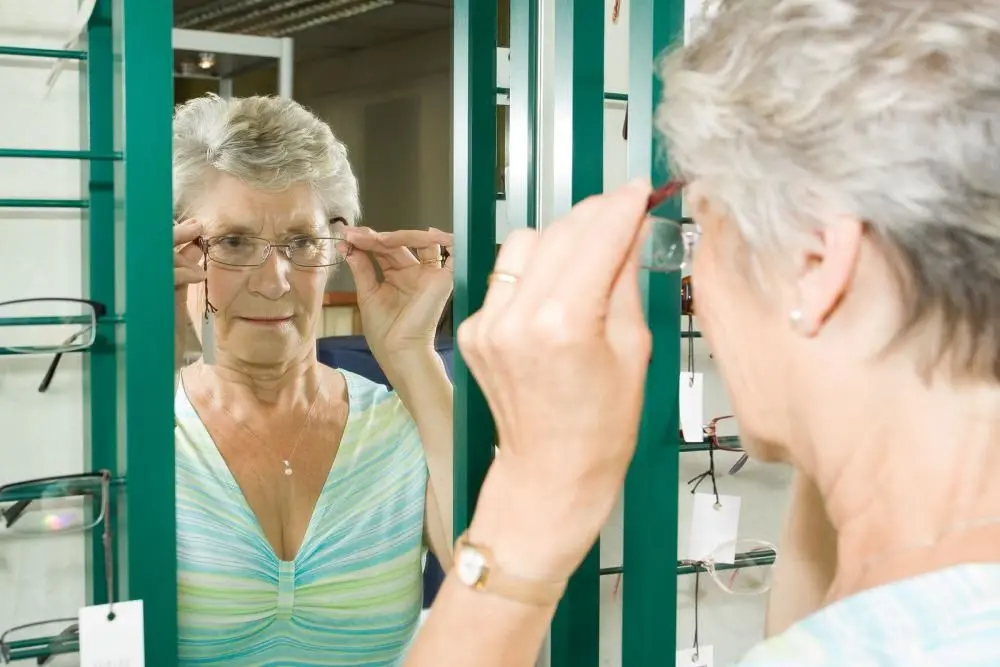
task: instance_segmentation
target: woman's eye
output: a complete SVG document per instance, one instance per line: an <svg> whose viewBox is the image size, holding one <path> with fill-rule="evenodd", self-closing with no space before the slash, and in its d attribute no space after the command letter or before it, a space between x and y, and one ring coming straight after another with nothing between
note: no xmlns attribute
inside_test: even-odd
<svg viewBox="0 0 1000 667"><path fill-rule="evenodd" d="M244 237L236 236L227 236L217 239L217 245L223 245L229 248L235 248L241 246L245 241Z"/></svg>
<svg viewBox="0 0 1000 667"><path fill-rule="evenodd" d="M295 237L289 241L289 246L293 249L302 249L313 248L316 244L316 240L311 237L306 237Z"/></svg>

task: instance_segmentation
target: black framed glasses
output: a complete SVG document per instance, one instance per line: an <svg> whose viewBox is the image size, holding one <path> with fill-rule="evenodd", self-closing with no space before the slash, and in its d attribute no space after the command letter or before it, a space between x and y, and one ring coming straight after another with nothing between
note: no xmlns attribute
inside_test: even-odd
<svg viewBox="0 0 1000 667"><path fill-rule="evenodd" d="M337 232L330 232L327 236L318 236L303 234L293 236L284 243L278 243L258 236L239 234L228 234L201 238L199 243L207 258L213 262L223 265L235 267L259 267L267 261L275 250L281 252L292 264L304 268L317 268L333 266L343 262L351 251L344 235ZM346 224L344 218L334 218L330 224L340 223ZM340 249L341 244L348 245L345 250Z"/></svg>
<svg viewBox="0 0 1000 667"><path fill-rule="evenodd" d="M48 477L22 481L0 486L0 540L23 537L87 531L105 522L110 500L110 474L107 470L99 472ZM99 500L96 513L93 502Z"/></svg>
<svg viewBox="0 0 1000 667"><path fill-rule="evenodd" d="M114 561L110 515L111 471L102 470L97 472L48 477L16 482L0 486L0 544L4 539L39 537L85 532L102 525L105 584L109 607L109 620L114 619ZM44 663L43 657L78 650L78 629L75 618L64 618L19 625L0 634L0 657L6 663L26 657L37 657L40 665Z"/></svg>
<svg viewBox="0 0 1000 667"><path fill-rule="evenodd" d="M30 298L0 302L0 350L8 354L58 354L83 350L92 347L96 339L98 319L106 314L107 309L104 304L86 299L68 298Z"/></svg>
<svg viewBox="0 0 1000 667"><path fill-rule="evenodd" d="M642 250L640 261L641 268L656 272L670 272L682 270L690 265L691 255L700 235L700 230L696 224L683 225L680 221L652 215L648 218L650 229L649 235ZM657 189L651 194L647 203L647 213L651 213L664 202L680 193L685 184L681 181L673 180Z"/></svg>
<svg viewBox="0 0 1000 667"><path fill-rule="evenodd" d="M0 634L0 662L7 665L21 658L17 655L21 651L30 652L36 659L38 665L44 665L56 654L72 652L78 650L79 634L79 626L76 618L59 618L20 625L8 629Z"/></svg>

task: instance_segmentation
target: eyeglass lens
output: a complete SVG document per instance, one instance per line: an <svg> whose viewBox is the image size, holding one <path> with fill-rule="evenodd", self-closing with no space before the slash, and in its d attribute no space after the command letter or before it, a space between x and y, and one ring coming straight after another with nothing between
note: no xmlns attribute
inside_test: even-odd
<svg viewBox="0 0 1000 667"><path fill-rule="evenodd" d="M12 325L0 327L0 347L9 352L27 354L69 352L88 348L93 345L96 334L97 314L94 305L84 301L69 299L27 299L0 303L0 322L12 321Z"/></svg>
<svg viewBox="0 0 1000 667"><path fill-rule="evenodd" d="M100 476L84 476L73 478L57 478L13 484L3 487L3 495L7 498L23 498L3 505L0 509L0 539L24 536L86 531L93 528L103 521L107 505L107 489ZM101 502L96 509L93 500L99 494Z"/></svg>
<svg viewBox="0 0 1000 667"><path fill-rule="evenodd" d="M679 221L652 215L647 218L648 236L642 249L640 260L641 268L656 272L672 272L685 268L694 239L693 232L685 229ZM651 212L668 200L680 193L684 184L679 181L671 181L652 192L647 203L647 213Z"/></svg>
<svg viewBox="0 0 1000 667"><path fill-rule="evenodd" d="M329 266L343 262L346 254L337 247L345 242L343 237L325 237L321 238L308 236L295 237L283 244L273 243L263 238L241 235L227 235L206 239L207 255L212 261L231 266L251 267L262 265L273 251L281 252L294 264L304 267L316 267Z"/></svg>

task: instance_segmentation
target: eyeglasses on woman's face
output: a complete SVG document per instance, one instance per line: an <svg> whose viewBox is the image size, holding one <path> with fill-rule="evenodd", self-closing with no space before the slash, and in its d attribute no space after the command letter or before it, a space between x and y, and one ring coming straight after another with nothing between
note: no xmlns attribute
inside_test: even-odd
<svg viewBox="0 0 1000 667"><path fill-rule="evenodd" d="M280 243L265 238L243 234L226 234L202 238L200 242L203 251L211 262L231 267L250 268L262 266L277 249L290 263L301 268L314 268L329 267L342 263L351 252L351 248L342 233L329 231L328 235L297 234ZM338 217L331 222L345 222Z"/></svg>
<svg viewBox="0 0 1000 667"><path fill-rule="evenodd" d="M647 270L657 272L668 272L679 271L689 267L692 253L700 235L700 230L696 224L683 224L678 220L652 215L648 218L649 234L641 253L640 266ZM683 181L671 181L652 192L647 203L647 213L651 213L664 202L679 194L684 186Z"/></svg>

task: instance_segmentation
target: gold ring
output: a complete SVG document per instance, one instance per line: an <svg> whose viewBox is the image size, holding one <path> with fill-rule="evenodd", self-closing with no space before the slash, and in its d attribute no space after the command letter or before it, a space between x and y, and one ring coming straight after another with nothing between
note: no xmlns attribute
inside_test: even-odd
<svg viewBox="0 0 1000 667"><path fill-rule="evenodd" d="M519 276L508 273L496 271L489 274L487 282L490 284L494 282L501 282L511 284L516 284L519 280Z"/></svg>
<svg viewBox="0 0 1000 667"><path fill-rule="evenodd" d="M437 258L420 260L420 264L441 264L444 260L444 256L438 256Z"/></svg>

